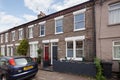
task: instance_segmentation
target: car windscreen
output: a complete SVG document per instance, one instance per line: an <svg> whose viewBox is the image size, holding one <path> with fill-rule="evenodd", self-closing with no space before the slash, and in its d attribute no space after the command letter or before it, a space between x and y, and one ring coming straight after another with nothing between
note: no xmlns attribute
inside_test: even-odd
<svg viewBox="0 0 120 80"><path fill-rule="evenodd" d="M26 57L28 58L16 58L15 61L16 65L21 66L27 65L29 63L33 62L32 58Z"/></svg>

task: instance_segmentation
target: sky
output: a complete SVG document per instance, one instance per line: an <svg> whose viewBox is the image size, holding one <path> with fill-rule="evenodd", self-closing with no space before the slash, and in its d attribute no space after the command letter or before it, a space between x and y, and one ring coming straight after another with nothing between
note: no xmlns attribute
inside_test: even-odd
<svg viewBox="0 0 120 80"><path fill-rule="evenodd" d="M47 15L51 14L58 11L62 10L66 8L71 7L78 4L82 3L86 1L89 1L87 0L0 0L0 32L1 32L5 31L9 29L17 26L28 22L33 20L37 19L37 16L40 12L41 11L45 13Z"/></svg>

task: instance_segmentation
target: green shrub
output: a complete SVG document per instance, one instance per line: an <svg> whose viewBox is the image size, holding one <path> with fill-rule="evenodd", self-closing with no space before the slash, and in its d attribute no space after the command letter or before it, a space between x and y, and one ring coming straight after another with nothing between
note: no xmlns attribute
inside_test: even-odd
<svg viewBox="0 0 120 80"><path fill-rule="evenodd" d="M37 50L38 55L37 62L40 63L41 63L41 54L43 50L40 48Z"/></svg>
<svg viewBox="0 0 120 80"><path fill-rule="evenodd" d="M96 66L97 72L96 76L96 80L106 80L106 79L103 75L103 74L102 70L103 72L102 67L100 61L98 58L95 58L94 62Z"/></svg>
<svg viewBox="0 0 120 80"><path fill-rule="evenodd" d="M29 44L27 40L25 39L23 39L20 43L20 44L17 48L17 52L19 55L23 55L26 56L27 55L28 47L29 49Z"/></svg>

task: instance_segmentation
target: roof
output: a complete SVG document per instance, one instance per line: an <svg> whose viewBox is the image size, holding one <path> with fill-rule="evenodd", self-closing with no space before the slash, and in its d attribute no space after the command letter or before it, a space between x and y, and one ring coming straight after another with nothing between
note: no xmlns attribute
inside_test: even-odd
<svg viewBox="0 0 120 80"><path fill-rule="evenodd" d="M43 21L53 18L57 17L58 16L64 15L71 12L75 11L79 9L85 8L90 6L93 5L94 0L89 0L89 1L76 5L66 9L53 13L45 16L41 18L39 18L35 20L22 24L14 27L6 31L0 32L0 34L3 34L7 32L17 28L21 28L27 26L35 24L40 22Z"/></svg>

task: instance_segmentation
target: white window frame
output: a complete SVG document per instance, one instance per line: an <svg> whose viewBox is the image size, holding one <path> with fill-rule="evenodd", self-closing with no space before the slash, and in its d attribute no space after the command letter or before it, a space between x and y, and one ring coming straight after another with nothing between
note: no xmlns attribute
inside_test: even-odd
<svg viewBox="0 0 120 80"><path fill-rule="evenodd" d="M112 46L113 44L112 49L113 60L120 60L120 58L115 58L114 55L114 47L116 46L120 46L120 45L114 45L115 42L120 42L120 41L113 41Z"/></svg>
<svg viewBox="0 0 120 80"><path fill-rule="evenodd" d="M57 30L56 29L57 25L56 27L56 21L58 20L62 20L63 23L63 20L64 16L60 16L55 18L54 17L55 23L55 34L62 34L63 32L64 31L60 32L56 32ZM63 29L63 25L62 23L62 27Z"/></svg>
<svg viewBox="0 0 120 80"><path fill-rule="evenodd" d="M8 33L5 33L5 42L8 42Z"/></svg>
<svg viewBox="0 0 120 80"><path fill-rule="evenodd" d="M46 26L45 25L46 21L42 21L44 22L40 22L39 25L40 36L38 37L42 37L45 36ZM44 25L44 35L41 34L41 25Z"/></svg>
<svg viewBox="0 0 120 80"><path fill-rule="evenodd" d="M1 55L5 56L5 45L1 45Z"/></svg>
<svg viewBox="0 0 120 80"><path fill-rule="evenodd" d="M7 44L7 56L13 56L13 44L9 44L8 46Z"/></svg>
<svg viewBox="0 0 120 80"><path fill-rule="evenodd" d="M74 31L86 30L85 29L85 13L86 9L87 8L83 9L73 12L74 18ZM76 24L75 20L75 16L79 14L84 14L84 28L76 29L75 26L75 22Z"/></svg>
<svg viewBox="0 0 120 80"><path fill-rule="evenodd" d="M114 16L113 15L111 16L110 12L114 12L114 15L116 10L119 10L120 11L120 7L119 8L111 9L110 7L115 6L115 5L120 5L120 2L114 4L109 5L109 8L108 9L109 9L109 20L108 21L109 21L108 23L109 23L109 25L112 25L112 24L120 24L120 13L119 16L117 14L116 17ZM115 22L110 19L115 19ZM112 18L111 18L112 17Z"/></svg>
<svg viewBox="0 0 120 80"><path fill-rule="evenodd" d="M84 42L85 36L78 36L74 37L71 37L65 38L66 44L66 55L67 59L71 59L79 61L82 61L83 60L82 56L81 58L77 58L76 55L76 41L83 41L83 58L84 56ZM67 54L67 42L69 42L72 41L73 43L73 57L68 57Z"/></svg>
<svg viewBox="0 0 120 80"><path fill-rule="evenodd" d="M10 32L12 33L12 41L15 41L15 31Z"/></svg>
<svg viewBox="0 0 120 80"><path fill-rule="evenodd" d="M19 32L18 36L19 40L22 40L23 38L23 28L22 28L18 30L18 34Z"/></svg>
<svg viewBox="0 0 120 80"><path fill-rule="evenodd" d="M0 38L1 36L1 43L3 43L3 34L1 34Z"/></svg>
<svg viewBox="0 0 120 80"><path fill-rule="evenodd" d="M33 38L33 31L34 25L30 25L32 26L28 26L28 35L29 39ZM31 29L31 30L30 31L30 29Z"/></svg>
<svg viewBox="0 0 120 80"><path fill-rule="evenodd" d="M29 45L30 45L30 55L32 58L37 58L38 57L37 49L38 49L38 41L34 41L34 42L29 42ZM37 46L34 46L37 45ZM37 47L37 48L36 47ZM32 48L32 49L31 49ZM36 49L36 50L35 50Z"/></svg>

